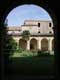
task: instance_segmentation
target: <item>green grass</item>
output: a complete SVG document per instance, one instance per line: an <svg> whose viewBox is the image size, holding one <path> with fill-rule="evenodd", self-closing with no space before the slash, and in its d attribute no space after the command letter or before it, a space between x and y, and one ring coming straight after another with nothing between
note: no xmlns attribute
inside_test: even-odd
<svg viewBox="0 0 60 80"><path fill-rule="evenodd" d="M50 53L41 51L29 51L21 49L17 49L19 50L15 50L14 53L11 53L13 54L8 57L27 57L32 56L30 57L35 56L50 56Z"/></svg>
<svg viewBox="0 0 60 80"><path fill-rule="evenodd" d="M17 51L13 53L14 54L9 57L25 57L32 56L36 56L37 54L37 52L33 53L32 51L25 51L27 50L20 52Z"/></svg>
<svg viewBox="0 0 60 80"><path fill-rule="evenodd" d="M28 74L40 74L49 75L53 75L54 73L54 56L43 56L37 57L39 56L33 56L35 57L29 56L31 57L11 57L10 59L12 62L7 66L9 66L9 70L13 72L14 73Z"/></svg>
<svg viewBox="0 0 60 80"><path fill-rule="evenodd" d="M25 50L21 51L21 53L17 51L15 52L14 53L11 57L10 55L10 58L9 58L11 62L11 63L8 64L8 70L14 72L15 73L19 73L24 74L22 73L27 74L48 74L46 75L54 74L54 55L45 55L43 54L42 56L42 54L38 56L37 55L37 51L28 51Z"/></svg>

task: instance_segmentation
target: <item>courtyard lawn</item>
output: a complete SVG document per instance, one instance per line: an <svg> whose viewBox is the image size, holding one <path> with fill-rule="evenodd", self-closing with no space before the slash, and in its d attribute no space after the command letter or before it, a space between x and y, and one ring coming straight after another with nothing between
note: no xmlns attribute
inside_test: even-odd
<svg viewBox="0 0 60 80"><path fill-rule="evenodd" d="M36 55L37 53L35 53L35 56L32 56L32 52L28 53L28 51L23 51L22 53L14 53L12 57L10 56L10 60L12 61L8 64L8 68L6 72L13 73L15 74L15 73L19 73L19 74L38 74L38 75L54 75L54 56L53 55L50 55L50 56L38 56ZM27 54L29 54L28 56ZM34 55L34 52L33 55ZM25 54L25 55L24 54ZM25 56L25 57L24 57Z"/></svg>
<svg viewBox="0 0 60 80"><path fill-rule="evenodd" d="M27 50L20 52L17 51L12 54L14 55L9 56L10 58L13 57L13 58L16 57L24 57L33 56L37 56L37 51L34 52L30 51L25 51Z"/></svg>
<svg viewBox="0 0 60 80"><path fill-rule="evenodd" d="M37 56L38 55L38 57L40 55L41 57L41 55L46 56L46 55L49 56L53 55L53 50L51 53L45 52L44 55L42 51L42 54L40 51L39 54L39 55L38 54L38 52L38 51L33 51L21 50L17 50L12 54L14 55L10 55L9 58L14 57L12 58L17 57L30 57ZM50 54L52 55L49 55Z"/></svg>

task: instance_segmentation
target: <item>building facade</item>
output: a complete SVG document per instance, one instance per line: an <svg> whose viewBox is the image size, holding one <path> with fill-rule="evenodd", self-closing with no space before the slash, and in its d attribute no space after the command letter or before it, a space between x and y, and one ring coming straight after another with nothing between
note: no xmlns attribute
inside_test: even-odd
<svg viewBox="0 0 60 80"><path fill-rule="evenodd" d="M39 50L50 51L50 52L54 51L54 37L53 26L54 28L52 21L48 21L34 20L25 20L23 25L22 25L19 27L7 27L8 29L8 34L13 36L13 39L15 39L17 43L17 48L21 47L22 48L26 49L27 50ZM30 36L28 40L24 39L23 40L21 33L22 35L23 31L27 31L26 30L30 32Z"/></svg>

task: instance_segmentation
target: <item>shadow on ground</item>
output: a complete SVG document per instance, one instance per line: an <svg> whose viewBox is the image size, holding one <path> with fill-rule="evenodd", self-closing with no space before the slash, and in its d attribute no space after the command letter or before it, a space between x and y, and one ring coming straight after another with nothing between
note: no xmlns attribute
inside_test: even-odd
<svg viewBox="0 0 60 80"><path fill-rule="evenodd" d="M25 76L25 78L27 77L28 78L30 77L30 78L34 78L33 76L35 76L36 79L39 76L39 78L44 78L45 77L45 78L53 78L55 73L54 73L54 56L46 56L44 57L43 55L42 57L19 57L19 58L17 58L15 57L15 58L11 58L9 63L6 65L6 68L5 68L5 75L8 76L9 78L8 80L11 80L12 77L14 77L14 79L16 79L17 80L17 78L19 78L20 77L21 78L21 77L23 78ZM43 75L44 77L42 77ZM9 76L10 76L10 77ZM15 77L14 76L15 76ZM41 76L41 77L40 76ZM50 77L49 77L50 76ZM18 80L19 80L19 79Z"/></svg>

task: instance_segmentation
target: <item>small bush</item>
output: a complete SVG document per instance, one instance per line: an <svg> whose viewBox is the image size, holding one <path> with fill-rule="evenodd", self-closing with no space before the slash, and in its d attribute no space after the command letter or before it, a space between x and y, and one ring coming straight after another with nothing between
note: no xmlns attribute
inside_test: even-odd
<svg viewBox="0 0 60 80"><path fill-rule="evenodd" d="M22 48L17 49L15 52L20 53L22 53L23 50L24 52L24 49Z"/></svg>
<svg viewBox="0 0 60 80"><path fill-rule="evenodd" d="M35 50L30 51L33 53L34 53L38 52Z"/></svg>
<svg viewBox="0 0 60 80"><path fill-rule="evenodd" d="M26 56L25 57L29 56L33 56L32 52L28 51L27 52L26 50L22 52L22 56Z"/></svg>
<svg viewBox="0 0 60 80"><path fill-rule="evenodd" d="M43 51L39 50L38 49L37 56L41 56L42 52Z"/></svg>
<svg viewBox="0 0 60 80"><path fill-rule="evenodd" d="M39 49L37 57L38 56L50 56L50 53L44 51L40 51Z"/></svg>
<svg viewBox="0 0 60 80"><path fill-rule="evenodd" d="M37 56L37 52L35 51L29 51L26 50L22 51L22 56L28 57L26 56L32 57L33 56Z"/></svg>

